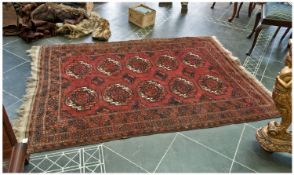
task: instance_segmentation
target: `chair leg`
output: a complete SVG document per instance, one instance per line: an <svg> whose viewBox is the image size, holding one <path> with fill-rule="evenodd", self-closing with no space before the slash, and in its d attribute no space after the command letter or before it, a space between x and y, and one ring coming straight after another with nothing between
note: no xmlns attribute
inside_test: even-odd
<svg viewBox="0 0 294 175"><path fill-rule="evenodd" d="M284 39L288 32L290 31L291 27L288 27L284 33L280 40L280 42Z"/></svg>
<svg viewBox="0 0 294 175"><path fill-rule="evenodd" d="M213 5L212 3L211 9L214 9L214 7L216 3L217 2L213 2Z"/></svg>
<svg viewBox="0 0 294 175"><path fill-rule="evenodd" d="M239 13L243 4L243 2L241 2L238 9L237 13L236 18L239 18Z"/></svg>
<svg viewBox="0 0 294 175"><path fill-rule="evenodd" d="M273 38L275 38L281 27L282 26L278 26L278 27L275 32L273 36Z"/></svg>
<svg viewBox="0 0 294 175"><path fill-rule="evenodd" d="M260 23L257 28L256 28L254 40L252 45L248 52L247 51L246 55L250 56L256 44L257 40L258 37L263 27L262 23L261 25Z"/></svg>
<svg viewBox="0 0 294 175"><path fill-rule="evenodd" d="M232 15L228 20L228 22L232 22L232 21L235 17L237 11L238 3L239 2L234 2L233 12Z"/></svg>
<svg viewBox="0 0 294 175"><path fill-rule="evenodd" d="M248 17L252 17L251 16L253 9L253 4L255 3L251 2L249 3L248 12Z"/></svg>
<svg viewBox="0 0 294 175"><path fill-rule="evenodd" d="M250 39L255 31L258 24L261 18L261 12L259 12L256 16L256 17L255 21L254 26L251 32L247 37L249 39Z"/></svg>

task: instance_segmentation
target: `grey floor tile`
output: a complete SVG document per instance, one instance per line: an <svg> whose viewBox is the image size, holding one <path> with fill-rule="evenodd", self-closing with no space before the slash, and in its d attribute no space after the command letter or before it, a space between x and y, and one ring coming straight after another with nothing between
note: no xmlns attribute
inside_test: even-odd
<svg viewBox="0 0 294 175"><path fill-rule="evenodd" d="M13 104L17 102L19 99L14 96L8 93L4 92L2 93L3 97L2 95L3 99L2 98L3 102L3 103L5 107L8 107Z"/></svg>
<svg viewBox="0 0 294 175"><path fill-rule="evenodd" d="M273 172L271 173L291 172L292 170L291 165L292 167L292 161L291 154L285 153L269 153L264 151L257 142L255 137L256 129L246 126L246 128L240 144L238 152L237 151L236 161L241 163L245 165L258 172Z"/></svg>
<svg viewBox="0 0 294 175"><path fill-rule="evenodd" d="M19 109L23 102L21 101L17 101L16 103L12 104L6 108L5 108L8 116L10 120L11 121L15 119L16 119L16 113L18 109ZM3 105L6 107L5 104Z"/></svg>
<svg viewBox="0 0 294 175"><path fill-rule="evenodd" d="M46 39L42 39L29 43L27 43L21 39L15 42L11 43L10 43L4 46L3 49L7 50L17 55L18 56L23 58L29 61L31 59L26 51L30 49L31 49L32 46L46 45L50 45L55 44Z"/></svg>
<svg viewBox="0 0 294 175"><path fill-rule="evenodd" d="M231 173L255 173L255 172L237 163L234 163L232 169L231 168Z"/></svg>
<svg viewBox="0 0 294 175"><path fill-rule="evenodd" d="M4 45L18 41L20 38L17 36L3 36L3 45Z"/></svg>
<svg viewBox="0 0 294 175"><path fill-rule="evenodd" d="M263 77L261 83L262 81L262 83L268 90L272 91L273 87L275 83L275 79L270 78L266 77Z"/></svg>
<svg viewBox="0 0 294 175"><path fill-rule="evenodd" d="M229 171L232 161L217 154L186 138L180 135L178 135L175 141L166 155L159 166L156 172L161 173L180 173L178 172L185 173L199 173L204 172L209 173L207 172L213 173L220 172L224 173Z"/></svg>
<svg viewBox="0 0 294 175"><path fill-rule="evenodd" d="M242 124L238 124L233 125L219 127L206 129L200 129L182 132L185 135L189 137L218 151L231 158L233 158L242 130L243 126ZM227 143L225 144L222 143Z"/></svg>
<svg viewBox="0 0 294 175"><path fill-rule="evenodd" d="M29 62L17 67L17 68L7 72L4 74L3 75L3 89L8 92L14 95L20 99L22 98L22 97L25 93L25 89L27 82L26 82L31 73L31 67Z"/></svg>
<svg viewBox="0 0 294 175"><path fill-rule="evenodd" d="M27 60L21 59L23 58L18 57L15 55L4 50L3 51L3 72L6 72L12 69L25 62Z"/></svg>
<svg viewBox="0 0 294 175"><path fill-rule="evenodd" d="M113 141L105 143L106 146L110 148L134 162L138 165L144 168L148 171L152 172L153 171L173 139L175 135L175 133L168 133L164 134L157 134L149 136L136 137L122 140Z"/></svg>
<svg viewBox="0 0 294 175"><path fill-rule="evenodd" d="M275 79L275 78L283 67L285 66L284 63L279 62L275 61L270 61L272 62L269 62L266 70L264 75L271 78Z"/></svg>
<svg viewBox="0 0 294 175"><path fill-rule="evenodd" d="M103 148L105 164L105 169L107 173L145 173L145 171L141 169L132 163L106 148Z"/></svg>

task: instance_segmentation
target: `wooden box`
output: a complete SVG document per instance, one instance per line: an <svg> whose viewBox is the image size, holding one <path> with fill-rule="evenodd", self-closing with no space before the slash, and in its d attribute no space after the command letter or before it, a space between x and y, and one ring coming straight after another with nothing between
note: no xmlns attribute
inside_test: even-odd
<svg viewBox="0 0 294 175"><path fill-rule="evenodd" d="M155 21L156 12L155 10L148 7L142 4L130 7L129 8L129 22L131 22L136 25L142 28L148 27L149 26L154 25Z"/></svg>

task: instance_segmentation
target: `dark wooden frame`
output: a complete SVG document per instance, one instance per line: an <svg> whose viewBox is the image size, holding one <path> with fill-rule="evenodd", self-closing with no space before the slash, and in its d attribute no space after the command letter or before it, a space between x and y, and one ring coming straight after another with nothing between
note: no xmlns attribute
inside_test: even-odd
<svg viewBox="0 0 294 175"><path fill-rule="evenodd" d="M280 41L282 41L292 27L292 21L286 21L278 20L266 19L265 16L266 6L262 5L261 10L256 16L255 23L253 28L251 32L247 37L248 39L251 38L255 31L255 36L251 47L247 53L247 55L251 55L252 52L256 44L257 39L260 33L264 26L265 25L267 25L278 26L277 30L276 30L274 35L273 38L276 36L281 27L287 27L287 29L283 35Z"/></svg>
<svg viewBox="0 0 294 175"><path fill-rule="evenodd" d="M25 171L24 170L24 165L28 163L27 155L26 152L27 148L27 144L25 143L18 143L15 136L7 114L5 109L3 105L3 107L3 135L3 162L7 166L2 165L3 169L3 172L17 173Z"/></svg>

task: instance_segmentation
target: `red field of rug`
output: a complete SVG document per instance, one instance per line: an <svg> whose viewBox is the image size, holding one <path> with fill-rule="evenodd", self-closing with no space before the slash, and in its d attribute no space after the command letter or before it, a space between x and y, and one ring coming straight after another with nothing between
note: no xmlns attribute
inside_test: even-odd
<svg viewBox="0 0 294 175"><path fill-rule="evenodd" d="M21 130L27 127L28 141L28 152L30 153L81 145L98 143L121 138L159 133L211 127L229 124L260 120L273 117L278 114L269 92L257 81L239 65L238 61L227 52L214 37L192 37L190 38L160 39L106 43L70 45L61 45L34 47L31 51L32 59L32 77L28 86L26 101L21 110L23 117L21 123L23 127L16 128L19 137L27 137L22 134Z"/></svg>

